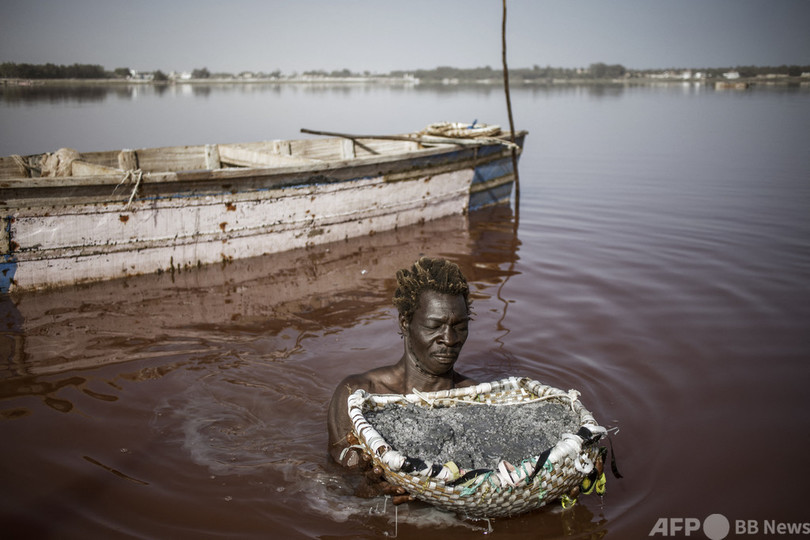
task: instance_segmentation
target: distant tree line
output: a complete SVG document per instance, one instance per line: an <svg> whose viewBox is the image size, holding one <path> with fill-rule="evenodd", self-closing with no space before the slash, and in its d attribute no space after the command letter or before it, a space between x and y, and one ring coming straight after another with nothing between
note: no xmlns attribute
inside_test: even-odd
<svg viewBox="0 0 810 540"><path fill-rule="evenodd" d="M412 75L424 82L448 80L470 81L491 79L501 77L503 72L494 70L490 66L465 69L446 66L441 66L431 70L397 71L390 72L392 76L397 76L401 77L407 74Z"/></svg>
<svg viewBox="0 0 810 540"><path fill-rule="evenodd" d="M0 64L0 77L5 78L40 79L97 79L112 78L118 76L119 71L107 72L102 66L87 64L57 65L51 63L43 64L12 63L8 62Z"/></svg>
<svg viewBox="0 0 810 540"><path fill-rule="evenodd" d="M341 70L334 70L330 72L323 70L311 70L302 72L304 76L315 77L323 77L344 78L353 77L370 76L370 72L366 70L363 74L355 73L345 68Z"/></svg>
<svg viewBox="0 0 810 540"><path fill-rule="evenodd" d="M534 81L554 79L599 79L624 77L628 70L622 65L607 65L603 63L596 63L587 68L577 68L541 67L536 65L531 68L510 69L510 79L528 81ZM466 69L443 66L431 70L397 71L391 72L392 76L403 76L410 73L424 82L437 82L449 80L456 80L460 82L469 82L502 79L504 73L499 69L494 69L489 66Z"/></svg>
<svg viewBox="0 0 810 540"><path fill-rule="evenodd" d="M757 66L742 66L718 68L671 68L664 70L631 70L620 64L607 64L599 62L591 64L586 68L539 67L510 69L510 79L527 82L539 82L555 80L599 80L640 77L667 72L677 73L687 71L700 72L707 78L721 77L730 70L739 73L740 77L749 78L766 75L778 75L794 77L810 72L810 65ZM0 78L41 79L125 79L131 76L130 68L120 67L108 72L101 65L81 64L66 65L13 63L0 63ZM502 71L489 66L472 68L460 68L441 66L430 70L393 71L386 75L375 75L394 77L414 76L424 83L441 83L449 80L460 83L485 81L496 82L503 77ZM304 71L303 75L309 77L329 77L336 78L369 77L371 72L355 73L347 69L330 71L318 70ZM233 78L229 73L211 73L206 67L194 69L190 74L192 79ZM283 74L277 70L269 74L245 72L239 75L259 78L284 78ZM159 82L169 80L169 76L158 70L151 73L153 80Z"/></svg>
<svg viewBox="0 0 810 540"><path fill-rule="evenodd" d="M647 76L665 71L676 73L685 71L700 72L707 77L722 77L724 73L732 71L739 73L740 77L749 78L768 75L777 75L798 77L805 73L810 73L810 65L755 66L743 66L712 68L672 68L665 70L631 70L620 64L593 63L586 68L565 68L535 65L531 68L510 69L510 79L528 82L540 82L550 80L600 80ZM443 66L432 70L398 71L391 72L391 75L401 77L409 73L426 83L453 80L461 82L470 82L499 79L503 77L501 69L494 70L490 66L466 69Z"/></svg>

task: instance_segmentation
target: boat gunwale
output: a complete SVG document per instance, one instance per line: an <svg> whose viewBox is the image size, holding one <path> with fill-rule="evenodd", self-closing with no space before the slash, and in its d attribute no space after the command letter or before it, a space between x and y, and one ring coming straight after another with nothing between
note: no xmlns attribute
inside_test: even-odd
<svg viewBox="0 0 810 540"><path fill-rule="evenodd" d="M176 171L165 171L143 172L141 182L156 184L162 183L167 184L211 180L236 180L252 177L268 177L280 175L306 175L323 171L347 170L367 166L372 166L440 155L457 151L472 150L499 144L483 140L478 145L446 143L432 143L416 150L411 150L383 154L333 160L324 160L313 163L260 167L228 167L213 169L192 169ZM31 190L70 187L90 187L118 185L129 171L120 170L114 174L103 174L76 176L48 177L16 177L0 178L0 189ZM147 148L152 151L159 150L169 152L173 149L205 148L205 145L190 145ZM522 131L515 134L516 138L525 136L528 132ZM24 157L28 158L40 156L42 154L33 154ZM373 139L358 139L358 141L369 141ZM119 150L101 151L117 153ZM340 140L338 137L324 140ZM136 152L148 149L136 149ZM234 143L238 144L254 144L252 143ZM85 152L91 154L100 152Z"/></svg>
<svg viewBox="0 0 810 540"><path fill-rule="evenodd" d="M383 176L386 182L406 181L434 175L456 169L462 163L472 168L508 157L512 151L507 146L481 156L479 150L496 144L489 145L431 149L397 155L397 159L382 159L381 155L301 166L283 167L225 169L158 173L143 173L136 201L152 200L175 197L196 197L275 190L280 190ZM34 207L50 208L83 205L126 203L133 188L132 182L122 186L119 191L105 191L121 184L120 176L64 177L59 179L73 179L72 183L50 182L51 178L41 179L21 178L21 185L10 187L0 180L2 203L8 209L28 209L29 213ZM415 164L410 161L440 157L445 154L454 156L446 162ZM90 178L96 183L79 183ZM381 170L380 165L389 165ZM35 180L38 185L30 185Z"/></svg>

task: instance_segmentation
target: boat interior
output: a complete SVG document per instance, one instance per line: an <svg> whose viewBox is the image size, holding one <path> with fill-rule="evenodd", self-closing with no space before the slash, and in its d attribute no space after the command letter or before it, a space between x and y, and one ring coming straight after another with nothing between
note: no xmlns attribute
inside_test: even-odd
<svg viewBox="0 0 810 540"><path fill-rule="evenodd" d="M68 148L62 148L54 152L27 156L10 156L0 158L0 179L108 175L120 174L138 170L145 173L208 170L228 168L268 168L313 165L324 162L334 162L381 155L388 155L415 151L422 147L417 141L347 138L318 138L314 139L285 140L245 143L166 147L80 153Z"/></svg>

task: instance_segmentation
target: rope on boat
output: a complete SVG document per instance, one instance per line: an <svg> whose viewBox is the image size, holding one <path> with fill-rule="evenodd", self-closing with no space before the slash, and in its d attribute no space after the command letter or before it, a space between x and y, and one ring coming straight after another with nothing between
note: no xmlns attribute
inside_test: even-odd
<svg viewBox="0 0 810 540"><path fill-rule="evenodd" d="M39 170L29 164L27 160L18 154L12 154L11 157L14 162L17 166L20 172L20 174L26 177L30 177L30 173L34 170Z"/></svg>
<svg viewBox="0 0 810 540"><path fill-rule="evenodd" d="M427 126L424 131L426 134L455 138L483 138L495 136L501 134L501 129L498 125L477 124L477 119L471 124L444 122L434 123Z"/></svg>
<svg viewBox="0 0 810 540"><path fill-rule="evenodd" d="M430 124L421 132L415 135L420 136L426 135L430 137L442 138L451 143L458 141L469 141L474 145L476 142L490 144L497 144L505 146L514 150L521 151L520 147L512 141L498 137L503 132L498 125L478 124L475 119L471 124L447 122L441 122Z"/></svg>
<svg viewBox="0 0 810 540"><path fill-rule="evenodd" d="M113 191L113 195L120 185L121 186L126 183L130 183L134 178L135 183L127 203L124 208L124 210L128 210L135 197L140 186L143 174L141 168L136 170L127 170L122 179Z"/></svg>

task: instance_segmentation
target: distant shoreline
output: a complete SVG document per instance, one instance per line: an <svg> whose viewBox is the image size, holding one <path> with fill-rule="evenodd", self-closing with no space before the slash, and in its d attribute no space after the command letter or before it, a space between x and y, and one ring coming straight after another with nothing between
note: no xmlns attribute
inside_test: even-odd
<svg viewBox="0 0 810 540"><path fill-rule="evenodd" d="M0 82L3 86L28 87L35 86L145 86L166 87L184 85L208 86L221 85L321 85L340 86L363 85L384 85L438 87L474 87L503 86L503 79L437 81L433 80L420 81L408 78L390 77L347 77L343 78L325 77L293 77L280 79L260 78L213 78L160 81L129 79L20 79L2 78ZM698 79L636 77L613 79L578 79L574 78L526 80L510 80L510 87L607 86L643 86L686 85L737 88L756 86L795 86L810 87L810 77L801 77L782 76L780 77L752 77L733 79L708 78Z"/></svg>
<svg viewBox="0 0 810 540"><path fill-rule="evenodd" d="M166 86L189 85L217 85L286 84L326 84L345 85L368 84L394 84L398 85L415 84L412 80L393 77L363 77L341 78L310 78L303 77L278 79L264 78L212 78L157 81L153 80L131 79L23 79L1 78L0 84L15 86L59 85L72 86L102 86L106 85L117 86Z"/></svg>

